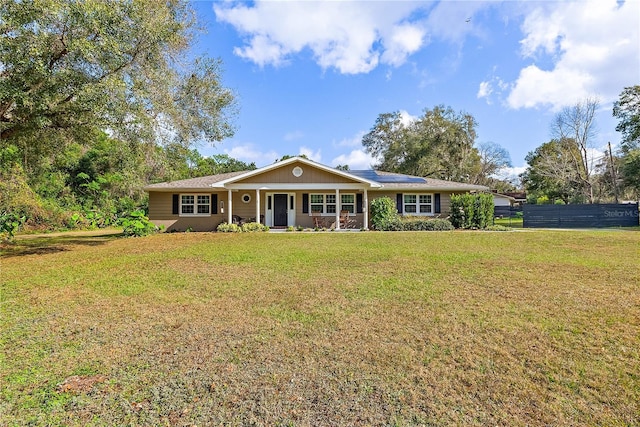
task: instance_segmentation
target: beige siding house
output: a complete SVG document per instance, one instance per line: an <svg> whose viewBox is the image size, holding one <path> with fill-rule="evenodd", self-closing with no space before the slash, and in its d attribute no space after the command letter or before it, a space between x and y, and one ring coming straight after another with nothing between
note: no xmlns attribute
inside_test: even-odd
<svg viewBox="0 0 640 427"><path fill-rule="evenodd" d="M450 212L450 194L469 192L488 191L488 187L371 170L341 171L301 157L294 157L251 171L239 172L154 184L144 187L149 194L149 219L157 225L164 225L168 231L183 231L190 228L195 231L212 231L222 222L259 222L274 228L284 228L290 226L340 228L368 229L369 225L369 207L372 200L386 196L395 200L398 212L404 215L414 215L434 217L447 217Z"/></svg>

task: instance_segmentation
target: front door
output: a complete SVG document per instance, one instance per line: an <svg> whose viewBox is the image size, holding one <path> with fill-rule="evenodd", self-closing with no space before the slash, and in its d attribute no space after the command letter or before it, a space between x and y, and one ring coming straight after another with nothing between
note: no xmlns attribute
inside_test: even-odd
<svg viewBox="0 0 640 427"><path fill-rule="evenodd" d="M273 214L274 218L273 226L288 226L288 194L274 194L274 210Z"/></svg>

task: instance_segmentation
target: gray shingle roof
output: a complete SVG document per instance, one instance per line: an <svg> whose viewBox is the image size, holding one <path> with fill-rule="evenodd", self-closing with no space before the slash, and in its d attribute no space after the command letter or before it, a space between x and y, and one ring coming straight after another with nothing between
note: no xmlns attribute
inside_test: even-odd
<svg viewBox="0 0 640 427"><path fill-rule="evenodd" d="M237 172L232 172L221 174L181 180L151 184L143 188L147 191L152 190L158 191L159 190L186 189L208 189L213 184L236 176L249 172L247 171L241 171Z"/></svg>
<svg viewBox="0 0 640 427"><path fill-rule="evenodd" d="M489 188L484 186L430 178L424 178L415 176L375 170L356 170L347 172L357 177L380 183L383 187L378 190L424 190L475 191L487 191ZM209 176L152 184L145 187L145 191L199 190L204 189L209 189L211 185L249 172L250 171L239 171Z"/></svg>

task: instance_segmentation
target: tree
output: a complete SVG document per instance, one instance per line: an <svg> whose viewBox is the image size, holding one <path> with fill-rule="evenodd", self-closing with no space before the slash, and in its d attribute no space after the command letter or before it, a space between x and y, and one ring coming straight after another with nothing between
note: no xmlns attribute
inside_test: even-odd
<svg viewBox="0 0 640 427"><path fill-rule="evenodd" d="M463 112L457 113L450 107L440 105L430 110L425 110L423 116L409 123L404 123L399 112L380 114L372 128L361 140L366 151L381 160L375 167L387 171L459 181L469 182L480 171L480 157L477 150L474 146L477 124L472 115Z"/></svg>
<svg viewBox="0 0 640 427"><path fill-rule="evenodd" d="M507 167L511 167L511 159L508 151L499 145L493 142L480 143L478 147L478 153L480 157L480 168L477 175L473 179L473 184L488 185L494 184L496 180L493 176L501 170Z"/></svg>
<svg viewBox="0 0 640 427"><path fill-rule="evenodd" d="M90 0L84 1L46 0L2 1L0 10L0 143L17 145L41 155L59 147L51 145L85 140L96 128L110 131L114 137L127 141L177 142L187 146L196 142L216 142L234 134L229 120L236 110L233 93L220 84L220 60L200 58L190 62L186 60L195 25L194 14L185 0L147 1Z"/></svg>
<svg viewBox="0 0 640 427"><path fill-rule="evenodd" d="M583 201L582 184L582 178L575 168L575 158L579 155L577 145L571 141L552 140L543 144L527 155L525 159L528 165L527 169L521 176L524 187L533 198L546 198L550 200L559 199L566 203Z"/></svg>
<svg viewBox="0 0 640 427"><path fill-rule="evenodd" d="M232 158L226 154L217 154L209 157L201 157L199 161L197 162L194 177L221 174L225 173L255 170L257 168L254 162L248 163Z"/></svg>
<svg viewBox="0 0 640 427"><path fill-rule="evenodd" d="M621 169L624 185L629 191L629 195L637 199L640 195L640 148L629 151L624 157Z"/></svg>
<svg viewBox="0 0 640 427"><path fill-rule="evenodd" d="M594 98L587 98L570 107L565 108L557 114L551 126L552 135L563 144L573 145L575 149L570 147L562 152L568 154L570 162L567 166L572 168L573 175L579 182L586 200L592 204L594 200L592 171L594 167L592 158L590 158L589 152L592 147L592 140L595 135L595 113L599 104L598 100Z"/></svg>
<svg viewBox="0 0 640 427"><path fill-rule="evenodd" d="M626 87L620 95L619 100L614 103L613 112L613 116L619 119L620 121L616 128L617 131L621 132L623 136L621 146L623 152L626 153L635 149L640 149L640 85L634 85L636 86Z"/></svg>

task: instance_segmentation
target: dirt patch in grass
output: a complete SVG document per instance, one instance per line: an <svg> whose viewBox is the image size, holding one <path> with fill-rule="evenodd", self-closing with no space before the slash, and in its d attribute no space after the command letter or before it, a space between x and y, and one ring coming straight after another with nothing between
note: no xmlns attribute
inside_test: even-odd
<svg viewBox="0 0 640 427"><path fill-rule="evenodd" d="M168 234L139 239L110 239L97 245L69 245L66 251L1 259L2 282L0 418L7 425L503 425L637 425L640 408L640 298L639 233L538 231L523 233L315 233L224 235L209 233Z"/></svg>

